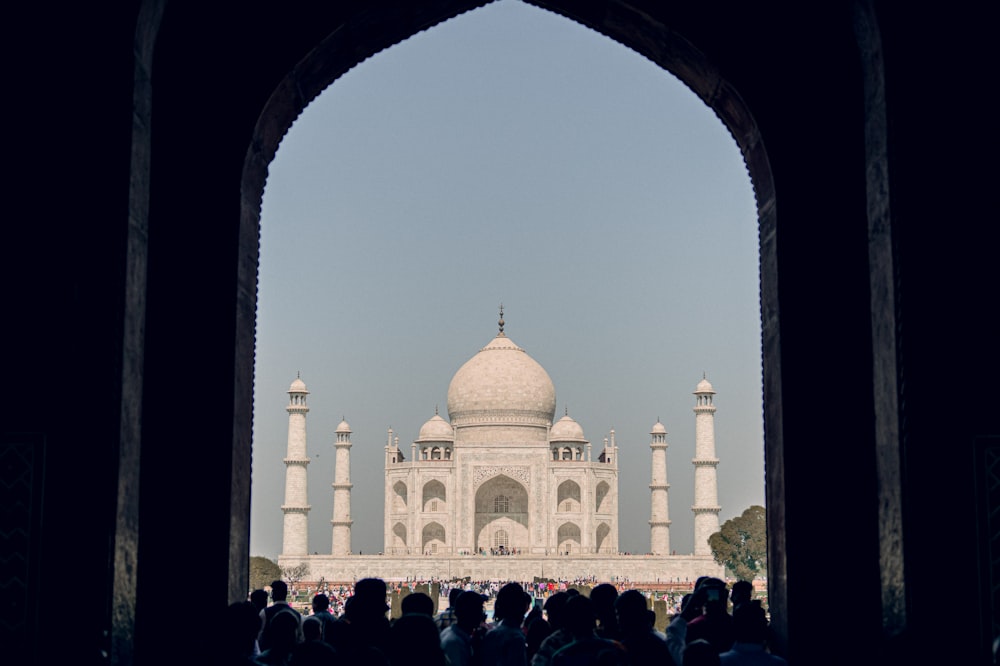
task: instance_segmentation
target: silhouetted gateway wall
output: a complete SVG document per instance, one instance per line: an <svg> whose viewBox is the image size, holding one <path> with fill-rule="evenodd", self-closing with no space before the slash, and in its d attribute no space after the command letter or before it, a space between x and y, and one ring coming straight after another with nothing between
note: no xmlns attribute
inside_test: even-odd
<svg viewBox="0 0 1000 666"><path fill-rule="evenodd" d="M2 358L3 588L10 601L0 620L10 660L151 663L185 636L181 654L210 655L217 632L183 625L216 621L223 605L244 595L247 564L257 222L266 169L283 133L308 101L355 63L476 3L374 0L363 3L147 3L96 7L22 3L6 10L5 77L9 112L6 163L16 179L4 189ZM920 12L877 0L835 3L678 3L570 0L542 4L620 41L682 78L727 123L746 158L757 196L760 224L767 488L770 535L770 598L782 650L795 662L841 664L873 651L919 649L928 661L983 662L994 626L993 486L999 425L993 182L993 131L979 114L993 74L987 6L931 5ZM819 597L824 576L842 583Z"/></svg>

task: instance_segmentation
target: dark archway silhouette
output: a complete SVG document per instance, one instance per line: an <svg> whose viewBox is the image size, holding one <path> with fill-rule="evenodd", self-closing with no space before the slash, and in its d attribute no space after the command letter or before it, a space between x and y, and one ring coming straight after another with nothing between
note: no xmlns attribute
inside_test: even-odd
<svg viewBox="0 0 1000 666"><path fill-rule="evenodd" d="M12 661L55 663L71 645L93 663L148 663L176 638L176 610L162 595L177 583L177 565L197 555L201 606L217 609L245 595L248 556L254 310L260 193L280 137L309 100L360 60L480 3L445 0L374 0L364 3L169 3L153 0L102 7L20 3L7 8L18 36L8 43L8 88L16 93L7 158L15 166L0 266L4 308L2 454L24 512L4 514L24 540L13 544L5 587L25 603L0 625ZM1000 353L997 348L995 208L992 172L982 166L996 150L982 93L995 67L990 6L929 5L923 12L886 0L833 3L664 3L629 0L535 2L603 33L675 74L715 111L742 149L756 192L760 227L764 396L771 605L782 650L794 663L845 664L862 652L892 660L986 663L996 624L993 602L1000 580L995 534L997 455L1000 444ZM94 602L50 642L45 603L63 594L68 550ZM846 582L844 607L820 608L815 597L817 574ZM851 641L829 642L831 623L846 607L854 634ZM191 637L191 651L209 656L214 645L209 632ZM953 606L962 612L940 613L942 574ZM962 641L926 641L926 636L962 636ZM51 389L40 401L36 383Z"/></svg>

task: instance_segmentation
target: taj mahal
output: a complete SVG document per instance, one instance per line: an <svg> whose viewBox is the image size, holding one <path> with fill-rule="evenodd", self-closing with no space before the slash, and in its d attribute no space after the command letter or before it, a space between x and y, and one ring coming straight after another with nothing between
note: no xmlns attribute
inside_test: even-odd
<svg viewBox="0 0 1000 666"><path fill-rule="evenodd" d="M447 420L436 413L422 426L416 439L404 447L390 428L384 448L384 551L377 555L357 555L351 550L351 428L345 419L336 429L331 553L309 555L307 541L308 528L306 422L308 389L299 377L289 387L289 413L282 552L277 562L284 568L306 563L310 580L347 581L372 576L387 579L456 579L531 580L534 576L564 580L592 576L600 580L668 581L692 580L701 575L722 576L723 570L711 557L707 538L719 529L715 452L713 387L704 377L695 388L696 445L695 449L694 554L671 556L667 472L667 430L658 420L651 429L650 554L642 556L619 554L618 450L613 429L598 448L586 439L582 428L567 412L557 422L555 386L544 368L505 334L502 307L497 335L454 373L447 394Z"/></svg>

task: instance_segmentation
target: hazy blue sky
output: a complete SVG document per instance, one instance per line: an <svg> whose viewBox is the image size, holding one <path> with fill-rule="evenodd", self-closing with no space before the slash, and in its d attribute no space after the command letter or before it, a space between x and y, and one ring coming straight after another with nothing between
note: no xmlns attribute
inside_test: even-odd
<svg viewBox="0 0 1000 666"><path fill-rule="evenodd" d="M668 429L668 471L672 548L683 554L693 550L694 387L705 372L715 387L719 491L723 521L764 500L757 224L750 181L736 144L714 113L672 76L623 46L580 25L514 0L503 0L426 31L364 62L332 85L294 123L271 166L263 204L256 363L251 553L274 557L281 551L288 389L299 370L310 391L308 416L310 552L330 553L334 430L343 416L352 425L353 550L371 553L383 548L383 461L387 427L395 429L405 450L438 405L446 418L447 387L456 370L496 335L497 304L505 304L506 333L546 369L556 386L559 418L567 405L597 452L612 427L620 448L620 547L640 554L649 550L650 429L659 417Z"/></svg>

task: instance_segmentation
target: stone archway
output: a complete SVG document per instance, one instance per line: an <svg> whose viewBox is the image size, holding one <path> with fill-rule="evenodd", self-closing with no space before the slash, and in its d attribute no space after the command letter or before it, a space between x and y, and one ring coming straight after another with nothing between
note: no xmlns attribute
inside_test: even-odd
<svg viewBox="0 0 1000 666"><path fill-rule="evenodd" d="M406 485L403 481L398 481L393 485L392 502L392 511L399 513L407 511L408 493Z"/></svg>
<svg viewBox="0 0 1000 666"><path fill-rule="evenodd" d="M401 522L396 522L392 529L392 542L390 554L400 555L407 554L408 547L407 532L406 526Z"/></svg>
<svg viewBox="0 0 1000 666"><path fill-rule="evenodd" d="M495 548L494 542L501 537L506 539L507 549L527 550L530 546L528 503L528 491L521 483L505 475L498 475L484 482L476 492L474 529L476 549L487 552Z"/></svg>
<svg viewBox="0 0 1000 666"><path fill-rule="evenodd" d="M572 555L581 553L582 542L580 526L575 523L567 522L559 526L557 533L557 551L559 555Z"/></svg>
<svg viewBox="0 0 1000 666"><path fill-rule="evenodd" d="M432 480L424 484L422 494L422 510L425 512L442 512L447 511L447 493L444 484L438 480Z"/></svg>
<svg viewBox="0 0 1000 666"><path fill-rule="evenodd" d="M557 512L564 513L568 512L575 513L581 511L581 490L579 484L572 480L566 480L559 484L557 491Z"/></svg>
<svg viewBox="0 0 1000 666"><path fill-rule="evenodd" d="M432 555L446 552L448 542L445 528L439 523L435 521L425 525L421 533L421 552L426 555Z"/></svg>

